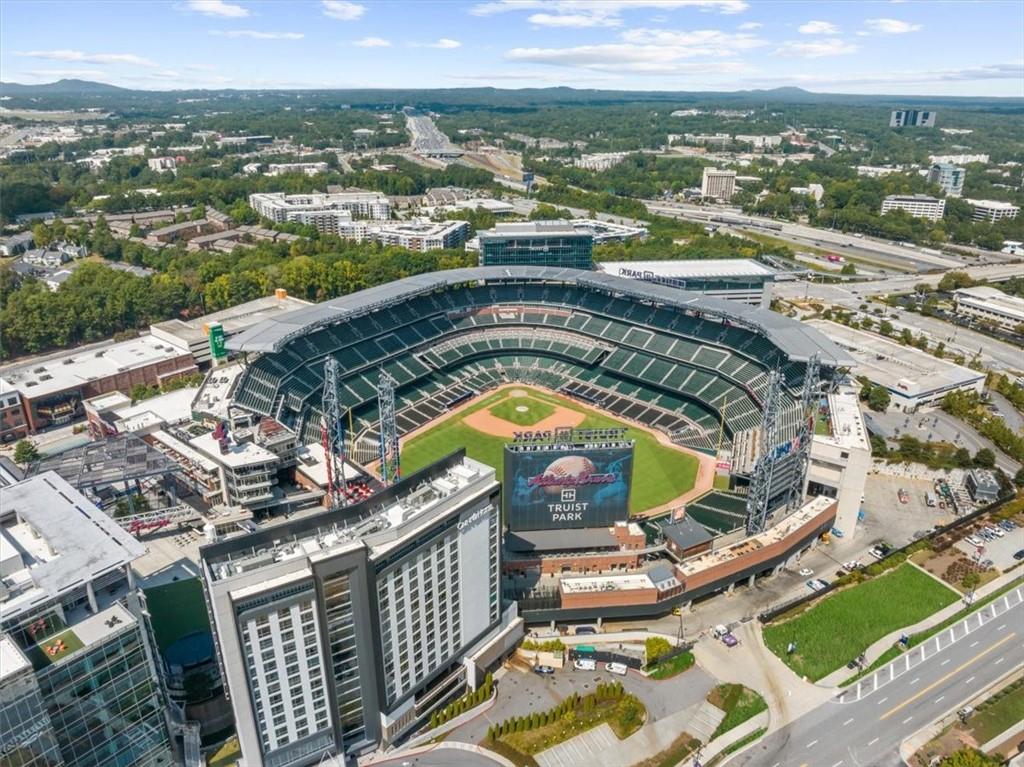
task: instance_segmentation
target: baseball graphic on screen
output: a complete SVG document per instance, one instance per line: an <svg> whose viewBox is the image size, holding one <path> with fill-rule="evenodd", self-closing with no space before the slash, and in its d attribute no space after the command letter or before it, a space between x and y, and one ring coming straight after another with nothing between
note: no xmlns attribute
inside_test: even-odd
<svg viewBox="0 0 1024 767"><path fill-rule="evenodd" d="M581 455L570 455L560 457L547 466L543 474L545 479L559 479L578 478L595 473L596 467L590 459ZM556 482L544 486L545 492L550 495L559 495L561 491L560 484ZM564 484L572 484L570 481Z"/></svg>

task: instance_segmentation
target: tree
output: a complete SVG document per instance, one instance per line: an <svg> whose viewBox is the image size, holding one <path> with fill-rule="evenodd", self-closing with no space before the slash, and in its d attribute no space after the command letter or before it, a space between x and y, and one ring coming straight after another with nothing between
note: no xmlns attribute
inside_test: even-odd
<svg viewBox="0 0 1024 767"><path fill-rule="evenodd" d="M32 462L38 460L40 456L34 444L24 438L16 444L14 454L14 461L19 464L24 465Z"/></svg>
<svg viewBox="0 0 1024 767"><path fill-rule="evenodd" d="M646 661L648 664L665 655L671 651L671 645L666 638L658 636L652 636L645 639L645 649Z"/></svg>
<svg viewBox="0 0 1024 767"><path fill-rule="evenodd" d="M973 748L965 748L955 752L941 761L940 767L1000 767L1002 760L994 757L990 757L983 753Z"/></svg>
<svg viewBox="0 0 1024 767"><path fill-rule="evenodd" d="M857 273L855 265L851 262L848 262L841 268L840 273L844 275L856 275Z"/></svg>
<svg viewBox="0 0 1024 767"><path fill-rule="evenodd" d="M894 328L891 322L887 320L881 320L879 327L879 331L882 335L887 336L891 336L894 331Z"/></svg>
<svg viewBox="0 0 1024 767"><path fill-rule="evenodd" d="M863 400L865 400L869 408L876 412L885 412L891 403L891 396L888 390L883 386L876 386L869 383L862 389L861 396Z"/></svg>
<svg viewBox="0 0 1024 767"><path fill-rule="evenodd" d="M995 454L990 448L982 448L974 456L974 465L981 468L991 469L995 467Z"/></svg>
<svg viewBox="0 0 1024 767"><path fill-rule="evenodd" d="M1014 484L1018 487L1024 488L1024 468L1020 468L1015 474L1013 480Z"/></svg>
<svg viewBox="0 0 1024 767"><path fill-rule="evenodd" d="M968 572L961 578L961 586L966 591L972 591L981 583L981 577L979 573L975 572Z"/></svg>

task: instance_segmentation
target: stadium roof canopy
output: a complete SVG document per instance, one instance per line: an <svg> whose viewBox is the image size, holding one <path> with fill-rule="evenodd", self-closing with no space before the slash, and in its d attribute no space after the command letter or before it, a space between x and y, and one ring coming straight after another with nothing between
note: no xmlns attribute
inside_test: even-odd
<svg viewBox="0 0 1024 767"><path fill-rule="evenodd" d="M314 330L409 300L415 296L469 283L494 283L539 282L568 284L705 314L761 333L794 360L805 361L815 352L819 353L823 364L830 366L851 366L854 361L848 354L814 328L771 311L672 287L598 272L552 267L510 266L462 268L416 275L269 318L227 340L228 349L244 352L272 352L280 350L290 341Z"/></svg>

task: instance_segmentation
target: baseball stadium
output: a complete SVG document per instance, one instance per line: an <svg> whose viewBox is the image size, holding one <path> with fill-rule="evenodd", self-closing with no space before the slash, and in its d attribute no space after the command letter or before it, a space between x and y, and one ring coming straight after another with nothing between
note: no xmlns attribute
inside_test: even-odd
<svg viewBox="0 0 1024 767"><path fill-rule="evenodd" d="M826 381L847 361L843 352L813 328L764 309L661 285L595 272L561 268L516 266L464 268L418 275L277 316L228 339L228 346L245 361L231 395L232 407L259 417L271 417L296 432L303 443L319 442L324 431L324 378L327 359L337 361L337 399L345 413L344 459L371 472L378 468L384 439L379 382L385 373L394 387L394 421L402 475L409 475L458 449L496 469L506 497L511 494L510 444L527 458L532 450L552 450L551 435L579 433L575 446L589 458L568 463L595 472L595 455L628 445L630 470L621 511L609 514L597 510L580 524L542 525L547 530L524 530L505 501L505 519L511 540L504 566L510 577L544 576L554 565L536 560L559 555L649 549L650 527L637 538L638 522L662 518L685 506L689 522L709 539L735 531L744 525L745 504L740 476L730 476L732 447L760 429L772 370L781 380L777 432L792 438L802 423L800 396L808 363L814 355ZM604 572L603 567L582 565L578 556L568 568L573 573ZM641 561L632 553L620 565L627 570ZM547 475L528 479L535 485L552 485ZM556 481L583 484L578 476Z"/></svg>

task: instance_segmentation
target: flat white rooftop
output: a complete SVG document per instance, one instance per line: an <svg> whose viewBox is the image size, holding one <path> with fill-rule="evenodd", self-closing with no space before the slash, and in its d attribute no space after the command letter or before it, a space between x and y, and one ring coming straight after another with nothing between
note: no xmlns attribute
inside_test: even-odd
<svg viewBox="0 0 1024 767"><path fill-rule="evenodd" d="M481 240L497 238L502 239L508 237L528 237L565 236L585 234L576 230L572 221L562 220L538 221L506 223L497 223L494 229L478 231L478 236Z"/></svg>
<svg viewBox="0 0 1024 767"><path fill-rule="evenodd" d="M850 391L828 395L828 401L831 435L815 435L815 439L842 447L869 449L870 445L867 431L864 422L857 393Z"/></svg>
<svg viewBox="0 0 1024 767"><path fill-rule="evenodd" d="M188 353L187 349L149 334L123 342L105 344L85 350L72 350L0 369L0 377L25 396L32 399L84 385L93 380L110 377L134 369L177 358Z"/></svg>
<svg viewBox="0 0 1024 767"><path fill-rule="evenodd" d="M222 326L226 335L237 333L274 316L310 305L308 301L286 295L281 297L270 296L257 299L226 309L206 315L186 320L174 319L152 325L153 331L165 337L176 339L182 347L191 347L209 342L206 328L212 323L219 322Z"/></svg>
<svg viewBox="0 0 1024 767"><path fill-rule="evenodd" d="M911 383L922 394L938 389L961 385L965 386L984 378L984 374L945 360L941 360L915 348L905 346L873 334L825 320L810 320L806 323L814 327L852 355L856 362L854 369L857 374L865 376L875 383L891 389L908 391L906 384Z"/></svg>
<svg viewBox="0 0 1024 767"><path fill-rule="evenodd" d="M0 680L14 675L31 668L31 664L10 637L6 635L0 635Z"/></svg>
<svg viewBox="0 0 1024 767"><path fill-rule="evenodd" d="M191 404L200 387L184 387L179 389L138 402L117 407L112 412L123 421L123 431L133 431L145 424L161 422L171 424L191 420Z"/></svg>
<svg viewBox="0 0 1024 767"><path fill-rule="evenodd" d="M252 442L237 443L230 437L227 452L222 453L218 442L211 432L189 440L192 446L215 461L232 468L236 468L267 463L273 463L278 460L275 454L263 447Z"/></svg>
<svg viewBox="0 0 1024 767"><path fill-rule="evenodd" d="M772 278L776 275L773 270L752 259L718 259L712 260L607 262L600 262L599 267L607 273L628 277L633 277L649 274L654 276L683 279L702 279L738 277Z"/></svg>
<svg viewBox="0 0 1024 767"><path fill-rule="evenodd" d="M979 286L955 290L954 294L958 302L988 310L1024 323L1024 298L1009 295L996 288L987 286Z"/></svg>
<svg viewBox="0 0 1024 767"><path fill-rule="evenodd" d="M301 447L296 450L297 464L296 469L318 485L326 486L328 481L327 473L326 454L321 443L312 443ZM363 472L347 461L343 461L342 472L346 481L357 479L363 476Z"/></svg>
<svg viewBox="0 0 1024 767"><path fill-rule="evenodd" d="M80 586L114 569L125 566L144 555L145 547L56 473L49 471L13 485L0 487L0 507L4 515L13 514L18 522L3 528L6 540L4 547L5 573L10 592L2 604L5 619ZM11 568L8 558L13 548L20 557L20 569Z"/></svg>

